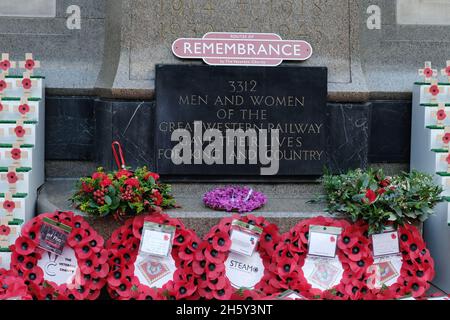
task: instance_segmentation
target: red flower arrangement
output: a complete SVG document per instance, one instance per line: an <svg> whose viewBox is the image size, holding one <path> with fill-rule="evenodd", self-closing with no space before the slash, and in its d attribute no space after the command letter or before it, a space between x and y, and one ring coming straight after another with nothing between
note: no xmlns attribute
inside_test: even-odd
<svg viewBox="0 0 450 320"><path fill-rule="evenodd" d="M434 261L431 256L422 237L416 227L406 224L398 228L400 239L400 250L402 257L402 265L399 276L394 284L388 287L383 287L379 289L372 289L371 293L375 299L397 299L409 295L415 298L422 297L430 287L429 282L433 279L435 274L434 265Z"/></svg>
<svg viewBox="0 0 450 320"><path fill-rule="evenodd" d="M24 280L15 273L11 271L8 271L4 269L0 269L0 300L32 300L32 297L28 290L27 286L24 282Z"/></svg>
<svg viewBox="0 0 450 320"><path fill-rule="evenodd" d="M360 224L351 224L344 220L338 220L330 218L320 217L315 218L303 220L294 227L287 233L283 235L281 239L275 248L275 254L269 269L272 274L269 281L270 285L277 290L282 291L290 289L298 292L307 299L339 299L346 300L350 299L354 300L359 299L370 291L364 283L366 275L367 269L373 261L368 245L369 241L367 234L364 236L364 227ZM314 225L341 227L343 231L341 235L338 239L337 248L337 255L344 271L340 283L331 289L324 291L313 287L306 279L302 269L305 263L308 248L309 226Z"/></svg>
<svg viewBox="0 0 450 320"><path fill-rule="evenodd" d="M108 291L111 297L118 300L161 300L198 299L197 288L197 278L193 270L194 255L200 244L200 240L197 236L194 231L186 229L182 222L177 219L171 218L165 214L158 213L151 215L143 215L127 220L124 225L114 231L111 237L107 242L107 247L109 255L109 259L110 271L107 277ZM135 263L138 255L143 226L145 221L161 224L176 226L171 255L174 260L176 268L172 279L166 283L160 288L150 288L147 284L141 283L135 272Z"/></svg>
<svg viewBox="0 0 450 320"><path fill-rule="evenodd" d="M161 212L163 208L175 207L175 201L171 194L171 185L160 183L158 174L149 171L146 167L142 167L133 172L125 169L122 169L116 172L105 172L100 168L89 177L81 178L77 185L77 190L71 199L76 207L90 215L100 217L112 214L117 218L121 219L126 216L134 216L144 213L157 212Z"/></svg>
<svg viewBox="0 0 450 320"><path fill-rule="evenodd" d="M204 240L195 255L195 260L193 264L193 270L198 278L198 288L199 294L202 298L209 299L227 300L231 298L236 299L259 299L277 291L271 286L270 281L272 274L268 272L271 259L275 252L274 249L280 238L278 231L278 227L274 224L268 222L262 217L258 217L251 215L243 216L236 215L222 219L218 225L214 227L205 235ZM259 227L263 230L256 248L264 265L264 274L261 280L255 285L254 290L236 289L232 287L231 283L226 274L225 265L231 244L230 238L232 222L235 219Z"/></svg>
<svg viewBox="0 0 450 320"><path fill-rule="evenodd" d="M27 222L21 230L21 235L10 248L12 252L11 261L11 269L23 278L34 298L41 300L96 300L106 282L105 278L109 271L107 252L104 248L104 240L81 216L77 216L70 212L58 212L42 214ZM47 252L38 247L40 230L43 218L49 218L62 223L72 228L65 245L73 249L77 262L77 268L74 279L69 283L59 285L45 279L43 269L37 264Z"/></svg>

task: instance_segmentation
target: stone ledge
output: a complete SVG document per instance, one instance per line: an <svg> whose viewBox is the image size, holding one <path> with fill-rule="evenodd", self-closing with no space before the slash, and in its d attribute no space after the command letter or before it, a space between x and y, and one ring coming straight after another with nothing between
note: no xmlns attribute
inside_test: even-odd
<svg viewBox="0 0 450 320"><path fill-rule="evenodd" d="M323 204L313 204L306 202L322 191L320 185L312 184L282 184L278 185L268 184L250 184L254 188L263 192L268 196L268 202L266 206L252 213L257 216L264 216L271 222L276 223L279 227L281 232L286 232L300 220L321 215L329 216ZM216 186L221 186L221 184L177 183L172 185L174 195L181 208L167 210L166 213L173 217L181 218L187 227L193 229L201 236L207 233L209 229L219 222L221 218L228 217L230 213L211 210L203 205L202 197L205 192ZM56 210L70 210L82 215L83 213L74 209L68 200L72 194L76 179L53 179L46 182L39 192L37 208L37 213L52 212ZM120 226L120 222L115 221L113 217L109 217L98 219L90 217L85 217L104 238L110 238L111 233Z"/></svg>

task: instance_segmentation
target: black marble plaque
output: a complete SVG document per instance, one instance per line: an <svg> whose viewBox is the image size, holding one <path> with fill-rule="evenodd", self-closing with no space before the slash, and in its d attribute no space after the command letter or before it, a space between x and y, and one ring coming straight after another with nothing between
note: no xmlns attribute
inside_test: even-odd
<svg viewBox="0 0 450 320"><path fill-rule="evenodd" d="M170 175L241 175L316 176L322 174L326 159L326 127L327 69L323 67L301 67L291 66L269 67L220 67L185 65L156 65L156 91L155 156L158 173Z"/></svg>

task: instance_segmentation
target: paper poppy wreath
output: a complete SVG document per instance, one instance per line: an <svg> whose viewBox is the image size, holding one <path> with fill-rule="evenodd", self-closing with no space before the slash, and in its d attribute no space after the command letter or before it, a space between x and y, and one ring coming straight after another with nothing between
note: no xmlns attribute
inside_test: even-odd
<svg viewBox="0 0 450 320"><path fill-rule="evenodd" d="M350 224L348 221L321 217L302 220L287 233L283 235L275 249L275 253L268 271L273 275L267 277L267 287L275 290L282 291L290 289L298 292L307 299L358 299L370 290L364 286L365 282L367 269L373 262L372 255L368 247L369 243L368 235L364 235L365 226L358 224ZM319 260L315 260L307 257L309 230L310 225L341 227L343 233L338 237L336 259L331 263L323 263Z"/></svg>
<svg viewBox="0 0 450 320"><path fill-rule="evenodd" d="M203 200L206 206L216 210L231 212L237 212L241 213L250 212L260 208L266 204L267 198L263 193L256 191L248 187L229 186L227 187L216 188L208 192L204 195Z"/></svg>
<svg viewBox="0 0 450 320"><path fill-rule="evenodd" d="M193 265L193 270L198 278L198 292L201 297L207 299L229 300L230 298L237 299L257 299L275 291L267 287L266 275L270 262L271 258L274 252L274 248L280 237L277 225L268 222L262 217L256 217L252 215L244 216L235 215L231 217L224 218L205 235L204 240L195 254L195 259ZM251 257L246 256L229 252L231 244L230 238L231 230L231 223L235 219L260 227L263 231L257 244L255 251Z"/></svg>
<svg viewBox="0 0 450 320"><path fill-rule="evenodd" d="M430 286L429 282L433 279L435 274L434 265L434 261L418 229L414 226L406 224L398 228L399 240L401 254L400 263L401 265L399 274L396 274L392 284L387 286L385 285L380 288L375 288L372 284L371 299L396 299L411 295L412 297L417 298L424 296ZM384 273L388 273L389 268L385 268ZM395 274L398 271L394 270Z"/></svg>
<svg viewBox="0 0 450 320"><path fill-rule="evenodd" d="M34 298L41 300L96 300L106 282L105 278L108 274L109 268L107 261L107 252L104 248L104 240L82 217L70 212L58 212L42 214L27 222L21 230L21 235L11 247L12 254L11 259L11 269L23 278ZM57 256L38 247L39 237L42 221L46 217L72 227L71 232L68 237L66 245L61 255Z"/></svg>
<svg viewBox="0 0 450 320"><path fill-rule="evenodd" d="M32 300L32 297L28 290L28 286L24 283L24 279L20 277L15 273L10 270L0 269L0 300Z"/></svg>
<svg viewBox="0 0 450 320"><path fill-rule="evenodd" d="M111 237L107 242L109 256L110 272L107 279L108 291L111 297L118 300L159 300L198 299L197 292L196 278L192 269L192 264L194 257L194 253L199 246L200 240L194 231L187 229L180 220L172 218L165 214L153 214L128 219L124 225L114 231ZM176 229L171 254L169 261L153 261L141 258L138 254L143 226L145 221L174 226Z"/></svg>

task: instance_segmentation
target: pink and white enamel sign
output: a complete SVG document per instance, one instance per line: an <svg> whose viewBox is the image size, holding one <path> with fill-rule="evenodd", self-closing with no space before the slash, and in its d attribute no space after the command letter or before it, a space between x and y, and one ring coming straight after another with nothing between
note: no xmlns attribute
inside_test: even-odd
<svg viewBox="0 0 450 320"><path fill-rule="evenodd" d="M186 59L203 59L206 64L213 65L268 66L277 66L285 60L301 61L306 60L312 56L312 47L308 42L301 40L283 40L279 35L271 33L228 33L214 32L205 34L202 38L178 38L172 45L172 50L175 56Z"/></svg>

